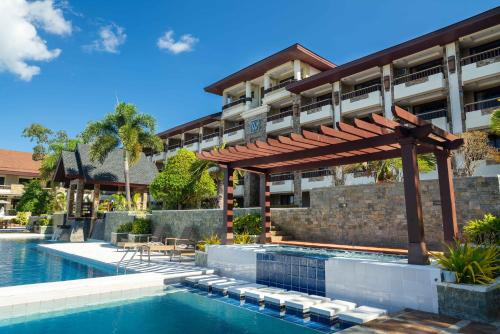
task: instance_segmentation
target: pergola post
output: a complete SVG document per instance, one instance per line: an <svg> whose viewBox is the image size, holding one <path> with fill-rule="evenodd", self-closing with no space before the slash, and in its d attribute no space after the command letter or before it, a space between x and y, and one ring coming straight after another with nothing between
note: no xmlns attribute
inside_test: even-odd
<svg viewBox="0 0 500 334"><path fill-rule="evenodd" d="M233 198L233 175L234 169L228 167L224 169L224 195L223 216L223 220L225 228L225 233L223 234L223 238L222 243L227 245L228 244L233 244L233 205L234 207Z"/></svg>
<svg viewBox="0 0 500 334"><path fill-rule="evenodd" d="M414 138L404 138L400 141L401 149L403 170L404 182L404 189L407 223L409 247L408 248L408 263L422 265L429 264L429 259L426 244L424 238L424 228L420 187L419 170L417 160L417 146Z"/></svg>
<svg viewBox="0 0 500 334"><path fill-rule="evenodd" d="M77 178L76 189L76 198L75 217L81 218L82 216L83 206L84 188L84 184L82 180L78 179Z"/></svg>
<svg viewBox="0 0 500 334"><path fill-rule="evenodd" d="M74 188L73 184L69 183L71 184L68 186L66 202L66 207L67 217L72 217L73 215L74 194L73 189Z"/></svg>
<svg viewBox="0 0 500 334"><path fill-rule="evenodd" d="M92 198L92 218L96 219L100 198L100 184L94 184L94 186Z"/></svg>
<svg viewBox="0 0 500 334"><path fill-rule="evenodd" d="M442 215L443 233L445 243L452 243L458 236L458 230L455 203L455 197L451 164L451 155L449 150L436 150L435 154L437 163L438 175L440 194Z"/></svg>
<svg viewBox="0 0 500 334"><path fill-rule="evenodd" d="M260 243L264 244L271 242L271 235L270 231L271 225L270 197L270 173L260 174L260 202L262 221L262 231L260 237Z"/></svg>

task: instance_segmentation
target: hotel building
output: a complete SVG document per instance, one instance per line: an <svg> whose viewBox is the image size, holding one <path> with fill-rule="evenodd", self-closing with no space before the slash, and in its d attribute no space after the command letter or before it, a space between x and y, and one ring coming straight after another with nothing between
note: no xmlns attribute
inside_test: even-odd
<svg viewBox="0 0 500 334"><path fill-rule="evenodd" d="M159 133L165 144L164 151L151 157L159 166L181 147L194 151L209 150L224 143L230 146L275 138L305 129L315 131L322 125L334 126L339 121L347 122L354 117L361 118L376 113L392 119L391 107L395 104L440 127L454 133L476 130L488 131L492 111L499 107L500 89L500 6L488 11L438 30L397 45L341 65L336 65L299 44L293 45L222 79L206 87L206 92L222 96L221 111ZM272 175L271 200L273 205L308 205L310 189L331 186L334 182L332 170L324 169L276 175ZM242 206L258 205L258 177L247 173L235 189L235 196ZM478 175L500 175L500 165L484 160L476 171ZM361 172L347 175L346 184L372 183L374 178ZM500 138L490 133L491 144L500 149ZM433 172L422 175L423 179L436 177Z"/></svg>

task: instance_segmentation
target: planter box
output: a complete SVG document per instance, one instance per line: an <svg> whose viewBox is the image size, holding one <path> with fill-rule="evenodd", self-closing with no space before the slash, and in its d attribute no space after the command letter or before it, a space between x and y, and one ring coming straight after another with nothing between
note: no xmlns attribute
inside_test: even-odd
<svg viewBox="0 0 500 334"><path fill-rule="evenodd" d="M35 225L33 231L35 232L33 233L44 234L53 234L53 227L51 226L41 226Z"/></svg>
<svg viewBox="0 0 500 334"><path fill-rule="evenodd" d="M201 267L207 267L207 263L208 255L206 252L199 251L195 251L195 265Z"/></svg>
<svg viewBox="0 0 500 334"><path fill-rule="evenodd" d="M492 284L486 285L477 285L446 283L438 283L437 287L438 295L439 313L448 316L475 321L484 322L494 322L500 320L500 308L497 307L500 303L500 276Z"/></svg>
<svg viewBox="0 0 500 334"><path fill-rule="evenodd" d="M112 232L111 235L111 244L116 245L117 245L118 242L123 242L128 241L128 233L122 233Z"/></svg>
<svg viewBox="0 0 500 334"><path fill-rule="evenodd" d="M136 234L128 233L128 241L131 242L147 242L149 237L151 237L151 234Z"/></svg>

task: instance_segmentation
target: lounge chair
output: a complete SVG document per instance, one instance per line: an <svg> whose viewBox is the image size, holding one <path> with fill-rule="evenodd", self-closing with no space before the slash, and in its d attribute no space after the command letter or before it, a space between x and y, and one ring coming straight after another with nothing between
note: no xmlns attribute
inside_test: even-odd
<svg viewBox="0 0 500 334"><path fill-rule="evenodd" d="M193 256L193 258L195 254L196 244L195 242L189 239L177 238L166 238L164 243L168 244L172 242L173 241L174 248L171 252L171 255L170 260L172 261L173 257L177 255L180 263L182 260L182 256Z"/></svg>

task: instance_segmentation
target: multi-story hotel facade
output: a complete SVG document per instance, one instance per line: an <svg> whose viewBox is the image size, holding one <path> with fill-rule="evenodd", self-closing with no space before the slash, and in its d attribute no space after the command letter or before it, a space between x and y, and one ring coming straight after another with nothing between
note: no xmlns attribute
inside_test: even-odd
<svg viewBox="0 0 500 334"><path fill-rule="evenodd" d="M160 165L182 147L197 152L225 144L229 146L276 138L306 129L315 131L322 125L334 126L339 121L347 122L354 117L361 118L376 113L392 119L391 106L398 105L441 128L454 133L476 130L488 131L493 110L499 107L500 89L500 6L491 10L419 37L342 65L336 65L299 44L293 45L222 79L206 87L204 91L222 96L221 111L159 133L165 144L165 150L152 157ZM325 169L272 176L271 199L273 205L307 205L309 191L314 188L333 186L333 170ZM235 196L243 206L257 205L258 201L257 177L247 173L235 189ZM476 171L478 175L500 175L500 165L484 160ZM352 173L347 176L346 185L373 182L373 178L362 173ZM490 133L491 143L500 149L500 138ZM422 178L433 178L435 173L430 172Z"/></svg>

